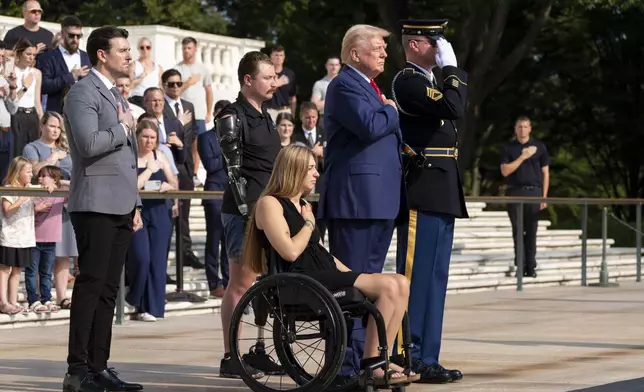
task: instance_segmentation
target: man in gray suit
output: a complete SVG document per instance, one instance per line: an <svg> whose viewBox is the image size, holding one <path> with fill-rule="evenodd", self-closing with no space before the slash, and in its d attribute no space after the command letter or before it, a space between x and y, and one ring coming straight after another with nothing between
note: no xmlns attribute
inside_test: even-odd
<svg viewBox="0 0 644 392"><path fill-rule="evenodd" d="M112 323L122 270L133 232L141 228L142 224L138 208L141 204L137 186L137 148L132 115L125 100L114 86L114 79L127 74L131 57L127 30L109 26L94 30L87 40L87 52L93 67L88 76L73 85L65 98L64 111L73 166L68 208L76 235L79 254L78 262L80 271L73 289L69 336L68 371L63 384L63 392L137 391L144 388L140 385L122 381L107 365L110 352Z"/></svg>

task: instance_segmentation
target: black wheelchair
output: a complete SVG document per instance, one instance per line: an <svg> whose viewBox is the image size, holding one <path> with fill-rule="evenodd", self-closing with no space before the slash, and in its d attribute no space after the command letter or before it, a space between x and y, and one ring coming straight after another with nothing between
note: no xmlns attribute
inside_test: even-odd
<svg viewBox="0 0 644 392"><path fill-rule="evenodd" d="M230 329L230 358L240 364L250 365L265 372L265 376L257 379L247 371L241 373L241 377L247 386L255 392L287 391L306 392L330 391L337 392L361 389L367 392L373 392L380 388L403 392L407 384L377 385L372 371L381 367L386 373L391 359L387 345L385 325L381 315L373 303L358 290L353 287L331 292L320 283L305 275L284 272L275 260L269 260L269 273L259 278L241 299L233 313ZM337 376L345 355L347 340L347 319L363 318L365 322L370 315L376 320L380 354L379 358L363 365L365 374L359 380ZM403 320L402 346L404 355L393 360L405 369L404 373L408 375L411 368L411 343L407 314ZM242 324L258 328L257 337L243 337L241 329ZM269 369L257 364L264 358L278 358ZM245 309L252 307L253 316L245 316ZM310 348L315 352L302 357L301 353ZM251 346L247 349L240 347L245 341ZM266 344L272 339L272 344Z"/></svg>

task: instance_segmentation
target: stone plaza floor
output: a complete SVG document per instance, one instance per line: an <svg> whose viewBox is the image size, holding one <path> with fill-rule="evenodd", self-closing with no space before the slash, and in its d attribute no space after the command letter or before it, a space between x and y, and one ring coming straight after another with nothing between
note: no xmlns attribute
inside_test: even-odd
<svg viewBox="0 0 644 392"><path fill-rule="evenodd" d="M524 292L504 291L448 295L441 362L447 367L458 367L466 376L462 382L446 385L413 385L407 391L471 391L476 392L533 391L636 392L644 391L644 284L632 283L613 288L532 288ZM124 326L115 326L110 366L115 366L124 379L143 383L147 392L227 392L248 390L241 381L220 379L217 368L223 352L220 317L215 314L174 317L154 323L129 322ZM61 391L61 381L64 374L68 326L48 326L0 331L0 391Z"/></svg>

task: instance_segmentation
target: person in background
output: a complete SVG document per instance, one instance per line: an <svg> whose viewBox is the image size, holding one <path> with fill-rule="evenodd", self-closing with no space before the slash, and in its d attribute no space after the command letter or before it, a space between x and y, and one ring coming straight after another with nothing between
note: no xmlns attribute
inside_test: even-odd
<svg viewBox="0 0 644 392"><path fill-rule="evenodd" d="M5 72L5 67L11 60L4 56L7 52L5 42L0 39L0 99L3 103L0 103L0 180L5 178L7 173L8 168L14 156L14 145L13 134L11 131L11 116L17 112L17 84L14 72L9 73Z"/></svg>
<svg viewBox="0 0 644 392"><path fill-rule="evenodd" d="M72 162L69 153L69 146L62 116L56 112L46 111L40 122L40 138L28 144L22 151L22 155L31 162L37 174L44 166L57 166L61 171L61 184L68 187L72 169ZM67 296L67 287L70 280L69 271L71 263L77 271L77 260L78 252L76 246L76 237L65 205L62 214L62 239L56 243L56 258L53 271L56 291L56 299L58 306L64 309L70 309L71 301Z"/></svg>
<svg viewBox="0 0 644 392"><path fill-rule="evenodd" d="M128 303L136 308L136 320L148 322L154 322L158 318L164 317L165 303L165 289L167 266L167 249L172 234L171 205L168 199L144 199L142 209L143 228L134 234L128 254L128 275L130 279L129 289L126 299ZM178 189L178 178L172 173L167 157L163 154L157 154L157 148L159 144L158 129L156 122L152 120L143 120L137 124L136 132L138 151L138 174L137 185L140 190L154 190L163 192Z"/></svg>
<svg viewBox="0 0 644 392"><path fill-rule="evenodd" d="M293 140L301 143L310 148L316 157L318 174L320 174L320 178L316 184L314 193L320 194L324 187L324 152L326 145L326 140L323 123L319 121L319 113L316 105L312 102L302 102L300 109L300 116L301 126L293 132ZM316 226L323 242L325 237L326 229L326 224L324 220L318 217L318 213L319 201L311 201L313 212L316 217Z"/></svg>
<svg viewBox="0 0 644 392"><path fill-rule="evenodd" d="M38 198L34 201L35 219L35 233L36 245L32 250L32 262L25 270L25 283L29 308L33 313L52 312L60 311L60 307L52 302L51 291L52 274L54 267L56 243L62 240L62 214L65 197L48 197L46 198ZM61 187L62 170L55 166L44 166L39 170L37 175L39 184L44 187L56 189ZM37 279L39 283L39 296L36 287Z"/></svg>
<svg viewBox="0 0 644 392"><path fill-rule="evenodd" d="M197 40L192 37L187 37L182 40L182 61L173 67L181 73L183 82L182 91L182 98L194 105L194 116L197 127L197 135L207 131L206 124L209 124L213 118L212 110L213 106L212 76L208 68L202 63L196 61L197 45Z"/></svg>
<svg viewBox="0 0 644 392"><path fill-rule="evenodd" d="M229 267L221 213L222 199L203 199L202 203L205 215L207 236L206 241L205 255L206 275L211 297L222 298L228 285L229 279ZM226 187L228 180L225 163L220 148L215 128L199 135L197 145L200 159L207 173L204 189L206 191L223 191ZM231 102L222 100L215 104L215 116Z"/></svg>
<svg viewBox="0 0 644 392"><path fill-rule="evenodd" d="M521 116L515 121L515 139L503 148L501 156L501 174L507 178L508 187L505 196L514 197L538 197L547 198L549 189L550 176L549 169L549 155L545 144L531 136L531 123L529 117ZM530 277L536 277L536 246L539 212L547 207L546 203L523 204L523 228L522 232L524 248L523 261L523 276ZM508 204L508 212L512 226L515 251L514 265L518 265L517 257L518 253L517 244L519 204Z"/></svg>
<svg viewBox="0 0 644 392"><path fill-rule="evenodd" d="M20 313L27 310L17 303L18 289L21 269L30 265L32 261L32 248L36 246L34 199L24 196L5 196L0 198L2 204L1 208L0 227L0 312L10 315ZM31 163L25 158L18 156L12 160L5 183L7 187L24 188L30 187L33 175ZM38 210L44 210L43 205ZM47 189L52 192L53 187Z"/></svg>
<svg viewBox="0 0 644 392"><path fill-rule="evenodd" d="M150 40L146 37L142 37L138 43L139 59L131 64L130 68L131 92L128 100L138 106L143 106L144 92L151 87L162 88L161 80L161 76L163 72L161 65L155 63L152 58L152 45Z"/></svg>
<svg viewBox="0 0 644 392"><path fill-rule="evenodd" d="M277 88L270 101L266 103L267 110L273 121L276 121L278 113L285 112L295 115L296 113L297 100L296 96L297 90L296 79L296 75L294 71L288 67L284 67L284 63L286 58L284 46L277 45L270 48L270 59L274 66L277 77Z"/></svg>
<svg viewBox="0 0 644 392"><path fill-rule="evenodd" d="M132 82L129 76L123 76L115 79L115 85L118 90L123 96L127 101L130 97L130 94ZM134 119L137 119L146 112L144 108L132 102L131 101L129 106L132 112Z"/></svg>
<svg viewBox="0 0 644 392"><path fill-rule="evenodd" d="M54 33L40 26L43 11L38 1L28 0L23 3L22 11L24 20L24 24L15 27L9 30L3 38L8 48L13 48L20 39L27 39L35 45L37 54L40 54L45 52L53 40Z"/></svg>
<svg viewBox="0 0 644 392"><path fill-rule="evenodd" d="M87 75L91 67L89 58L86 52L80 49L80 39L83 37L81 20L74 16L69 16L64 18L61 24L61 44L54 49L38 57L37 62L37 67L42 73L42 94L47 97L47 103L42 105L49 111L62 112L62 107L65 94L72 85Z"/></svg>
<svg viewBox="0 0 644 392"><path fill-rule="evenodd" d="M339 74L341 67L341 62L339 57L333 56L327 59L325 66L327 73L323 78L315 82L312 89L311 101L315 104L321 116L324 114L324 110L327 88L331 81Z"/></svg>
<svg viewBox="0 0 644 392"><path fill-rule="evenodd" d="M43 114L41 103L41 88L42 76L41 71L33 67L36 51L36 45L25 39L19 40L14 49L16 56L15 68L14 68L17 80L17 92L18 106L17 113L11 117L11 128L14 138L14 152L15 156L19 156L27 144L39 138L39 121Z"/></svg>
<svg viewBox="0 0 644 392"><path fill-rule="evenodd" d="M291 144L297 144L302 146L306 146L306 144L302 142L298 142L293 139L293 132L295 128L295 121L294 116L286 112L282 112L277 115L276 122L277 127L280 137L282 147L285 147Z"/></svg>

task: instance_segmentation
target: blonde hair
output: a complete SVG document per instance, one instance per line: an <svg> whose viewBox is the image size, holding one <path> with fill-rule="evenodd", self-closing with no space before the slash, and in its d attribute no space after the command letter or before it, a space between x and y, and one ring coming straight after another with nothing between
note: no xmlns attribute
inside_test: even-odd
<svg viewBox="0 0 644 392"><path fill-rule="evenodd" d="M375 37L382 37L383 39L388 37L392 34L384 29L375 26L363 24L357 24L348 29L342 41L341 56L342 62L346 64L355 64L351 57L351 50L364 45L368 44L371 39Z"/></svg>
<svg viewBox="0 0 644 392"><path fill-rule="evenodd" d="M309 171L310 159L315 157L311 149L307 147L295 145L290 145L283 148L277 156L271 176L267 185L260 197L269 196L284 198L290 198L296 195L301 191L303 183ZM243 258L243 264L256 273L265 273L267 268L266 261L266 255L259 241L260 230L256 227L256 210L255 207L251 213L246 233L244 245Z"/></svg>
<svg viewBox="0 0 644 392"><path fill-rule="evenodd" d="M24 186L19 182L19 174L26 165L32 165L29 160L21 156L16 156L11 162L8 169L8 173L5 179L5 184L14 187L20 187Z"/></svg>
<svg viewBox="0 0 644 392"><path fill-rule="evenodd" d="M50 118L55 118L59 121L59 125L61 129L61 132L58 138L55 142L56 147L62 151L69 152L69 147L68 140L66 134L65 124L63 118L59 113L51 111L46 111L40 121L41 127L46 125Z"/></svg>

